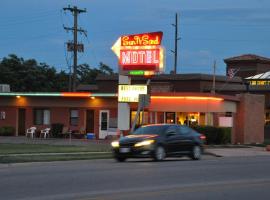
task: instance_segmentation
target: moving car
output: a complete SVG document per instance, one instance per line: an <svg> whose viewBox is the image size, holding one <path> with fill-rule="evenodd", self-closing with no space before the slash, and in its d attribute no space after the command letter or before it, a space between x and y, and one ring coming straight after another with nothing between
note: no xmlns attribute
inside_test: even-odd
<svg viewBox="0 0 270 200"><path fill-rule="evenodd" d="M203 151L203 145L205 138L205 136L188 127L184 125L168 124L155 124L149 125L142 126L134 131L133 133L127 136L122 137L118 140L111 143L113 149L113 153L116 160L120 162L124 161L128 158L133 158L140 157L138 158L151 157L157 161L161 161L170 156L188 156L194 160L199 160Z"/></svg>

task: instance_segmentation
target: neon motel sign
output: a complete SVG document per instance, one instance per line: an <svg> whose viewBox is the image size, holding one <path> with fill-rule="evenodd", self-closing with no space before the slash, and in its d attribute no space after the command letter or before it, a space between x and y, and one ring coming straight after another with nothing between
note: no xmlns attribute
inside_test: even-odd
<svg viewBox="0 0 270 200"><path fill-rule="evenodd" d="M119 59L119 64L122 69L126 71L137 70L146 70L151 71L160 72L164 71L164 50L161 44L162 37L163 33L161 32L153 32L151 33L147 33L121 36L116 42L113 46L112 49L115 53Z"/></svg>

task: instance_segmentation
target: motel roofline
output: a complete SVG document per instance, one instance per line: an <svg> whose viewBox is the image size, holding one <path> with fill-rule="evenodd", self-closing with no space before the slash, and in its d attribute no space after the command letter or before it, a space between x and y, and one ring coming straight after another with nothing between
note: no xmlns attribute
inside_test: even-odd
<svg viewBox="0 0 270 200"><path fill-rule="evenodd" d="M260 56L253 54L243 54L243 55L232 57L225 59L224 58L224 62L228 64L228 63L232 63L242 61L253 62L266 63L270 63L270 58Z"/></svg>
<svg viewBox="0 0 270 200"><path fill-rule="evenodd" d="M213 79L213 75L211 74L191 73L187 73L189 74L161 74L152 76L149 78L153 81L183 81L190 80L199 81L197 80L206 81L212 81ZM119 76L118 74L108 75L99 74L96 79L98 81L118 81ZM224 82L228 81L228 77L223 75L216 75L215 78L217 82ZM240 77L232 77L234 78L230 79L230 83L238 83L238 84L242 83L242 78ZM146 80L148 79L148 77L138 76L133 76L132 79L133 80L137 81Z"/></svg>
<svg viewBox="0 0 270 200"><path fill-rule="evenodd" d="M71 97L78 98L89 98L93 97L108 98L117 98L119 94L115 93L99 93L79 92L62 92L58 93L54 92L48 93L50 92L44 93L46 92L9 92L5 93L0 93L0 97L54 97L73 98ZM160 93L154 92L156 93L151 93L151 96L160 97L180 97L187 98L191 97L206 98L204 99L211 98L216 98L224 100L235 101L237 102L240 101L238 97L237 96L225 95L209 93L195 92L164 92Z"/></svg>

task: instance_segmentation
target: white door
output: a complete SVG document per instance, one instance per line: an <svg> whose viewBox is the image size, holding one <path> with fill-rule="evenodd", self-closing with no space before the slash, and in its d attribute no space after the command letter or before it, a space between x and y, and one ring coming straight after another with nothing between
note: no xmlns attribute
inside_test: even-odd
<svg viewBox="0 0 270 200"><path fill-rule="evenodd" d="M109 110L100 110L99 117L99 138L101 139L105 139L108 134L109 122Z"/></svg>

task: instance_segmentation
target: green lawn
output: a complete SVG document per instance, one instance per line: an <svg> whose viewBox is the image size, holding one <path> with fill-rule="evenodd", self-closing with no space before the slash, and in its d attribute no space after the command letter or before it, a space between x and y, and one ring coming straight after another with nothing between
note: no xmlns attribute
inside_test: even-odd
<svg viewBox="0 0 270 200"><path fill-rule="evenodd" d="M111 150L110 144L90 144L86 146L71 146L65 145L67 146L61 145L56 145L36 144L0 144L0 155L7 154L12 154L33 153L59 153L80 152L110 152Z"/></svg>
<svg viewBox="0 0 270 200"><path fill-rule="evenodd" d="M111 148L109 144L92 144L85 146L61 146L57 145L35 144L0 144L0 163L10 163L33 162L63 161L70 160L81 160L112 158Z"/></svg>

